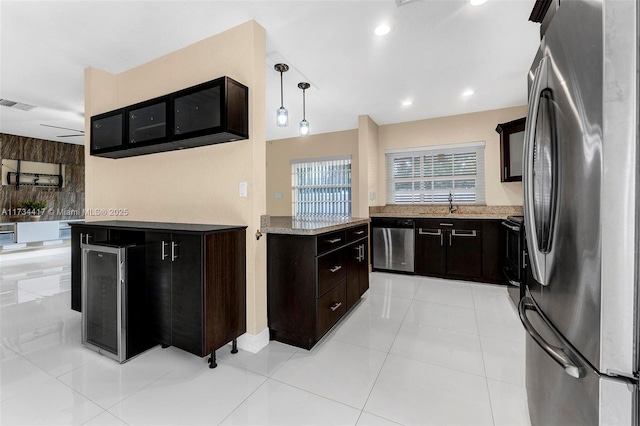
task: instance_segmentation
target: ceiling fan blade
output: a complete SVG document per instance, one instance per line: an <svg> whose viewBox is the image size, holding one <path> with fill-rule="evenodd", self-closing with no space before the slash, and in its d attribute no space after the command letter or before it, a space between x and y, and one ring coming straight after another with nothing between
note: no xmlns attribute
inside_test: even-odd
<svg viewBox="0 0 640 426"><path fill-rule="evenodd" d="M68 130L74 131L80 133L84 133L84 131L83 130L79 130L63 127L56 126L44 124L39 124L42 126L54 128Z"/></svg>
<svg viewBox="0 0 640 426"><path fill-rule="evenodd" d="M84 134L78 134L76 135L59 135L56 137L84 137Z"/></svg>

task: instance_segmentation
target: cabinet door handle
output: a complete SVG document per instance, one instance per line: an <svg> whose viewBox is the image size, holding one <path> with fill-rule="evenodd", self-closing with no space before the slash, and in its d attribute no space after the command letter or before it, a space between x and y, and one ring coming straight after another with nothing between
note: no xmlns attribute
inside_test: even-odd
<svg viewBox="0 0 640 426"><path fill-rule="evenodd" d="M176 254L176 249L178 246L178 244L172 241L171 244L171 260L172 262L178 259L178 257Z"/></svg>
<svg viewBox="0 0 640 426"><path fill-rule="evenodd" d="M336 243L342 240L340 239L342 238L332 238L334 239L325 240L328 242L332 244Z"/></svg>
<svg viewBox="0 0 640 426"><path fill-rule="evenodd" d="M449 245L451 248L452 244L452 234L450 231L449 236Z"/></svg>
<svg viewBox="0 0 640 426"><path fill-rule="evenodd" d="M442 234L442 230L438 229L439 230L427 229L423 228L419 228L419 229L418 233L421 235L426 235L435 236L440 235Z"/></svg>
<svg viewBox="0 0 640 426"><path fill-rule="evenodd" d="M343 267L340 265L336 266L335 266L331 268L330 269L331 272L334 273L341 269Z"/></svg>
<svg viewBox="0 0 640 426"><path fill-rule="evenodd" d="M440 233L441 246L444 246L444 233Z"/></svg>
<svg viewBox="0 0 640 426"><path fill-rule="evenodd" d="M508 174L507 167L504 167L504 178L505 180L508 179Z"/></svg>
<svg viewBox="0 0 640 426"><path fill-rule="evenodd" d="M165 253L165 246L169 244L162 240L161 245L161 260L164 260L168 255L169 254Z"/></svg>
<svg viewBox="0 0 640 426"><path fill-rule="evenodd" d="M336 311L342 304L342 302L337 302L333 304L330 307L331 311Z"/></svg>
<svg viewBox="0 0 640 426"><path fill-rule="evenodd" d="M454 230L456 229L452 230L452 234L453 236L464 237L476 237L477 235L477 231L475 230Z"/></svg>

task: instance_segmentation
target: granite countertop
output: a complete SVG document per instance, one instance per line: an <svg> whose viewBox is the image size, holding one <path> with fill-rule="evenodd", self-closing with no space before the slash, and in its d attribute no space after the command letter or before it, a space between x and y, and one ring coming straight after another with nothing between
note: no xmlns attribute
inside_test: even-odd
<svg viewBox="0 0 640 426"><path fill-rule="evenodd" d="M516 215L523 215L523 206L489 206L465 205L455 206L456 210L452 213L449 213L448 206L412 206L388 205L386 206L370 207L370 217L424 218L469 219L505 219L509 216Z"/></svg>
<svg viewBox="0 0 640 426"><path fill-rule="evenodd" d="M264 233L302 235L315 235L369 223L370 218L352 218L324 220L318 219L306 219L302 220L289 216L275 216L263 215L261 218L261 227L260 231Z"/></svg>

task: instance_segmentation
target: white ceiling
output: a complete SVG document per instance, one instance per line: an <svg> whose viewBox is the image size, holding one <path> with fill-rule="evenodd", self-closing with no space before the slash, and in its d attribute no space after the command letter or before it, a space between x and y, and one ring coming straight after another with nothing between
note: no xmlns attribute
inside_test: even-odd
<svg viewBox="0 0 640 426"><path fill-rule="evenodd" d="M29 112L0 106L0 132L57 141L84 143L83 137L58 137L76 132L48 127L40 124L83 130L83 68L92 66L114 73L121 72L255 18L267 31L267 82L266 105L268 140L297 136L297 124L302 118L302 94L296 83L307 80L313 86L307 90L306 116L313 134L357 128L357 116L367 114L380 125L526 104L526 75L538 45L540 25L527 21L535 0L490 0L482 6L472 7L467 0L417 0L399 7L394 0L302 1L131 0L94 1L90 0L58 1L0 0L0 98L37 106ZM286 62L292 69L284 75L284 104L291 114L288 128L275 127L275 111L280 106L279 75L272 67L277 62ZM387 36L375 36L374 29L382 21L392 26ZM469 87L476 93L468 98L460 95ZM410 107L401 106L401 101L410 98L414 102Z"/></svg>

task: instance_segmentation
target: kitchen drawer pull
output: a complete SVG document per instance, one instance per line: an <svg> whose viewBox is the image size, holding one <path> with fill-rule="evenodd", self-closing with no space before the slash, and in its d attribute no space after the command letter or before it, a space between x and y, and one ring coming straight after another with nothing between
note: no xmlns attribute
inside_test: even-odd
<svg viewBox="0 0 640 426"><path fill-rule="evenodd" d="M440 226L455 226L451 223L440 223Z"/></svg>
<svg viewBox="0 0 640 426"><path fill-rule="evenodd" d="M451 233L452 236L467 237L476 237L477 235L477 231L475 230L457 230L453 229Z"/></svg>
<svg viewBox="0 0 640 426"><path fill-rule="evenodd" d="M331 311L336 311L342 304L342 302L337 302L333 304L330 307Z"/></svg>
<svg viewBox="0 0 640 426"><path fill-rule="evenodd" d="M438 229L439 230L433 230L421 228L419 228L419 234L421 235L425 235L438 236L442 234L442 230Z"/></svg>
<svg viewBox="0 0 640 426"><path fill-rule="evenodd" d="M364 233L365 231L363 230L358 231L354 232L354 234L359 235L365 234Z"/></svg>
<svg viewBox="0 0 640 426"><path fill-rule="evenodd" d="M339 265L337 266L335 266L331 268L330 269L331 272L334 273L341 269L343 267Z"/></svg>
<svg viewBox="0 0 640 426"><path fill-rule="evenodd" d="M339 242L343 239L339 238L332 238L334 239L325 240L328 242L332 244Z"/></svg>

